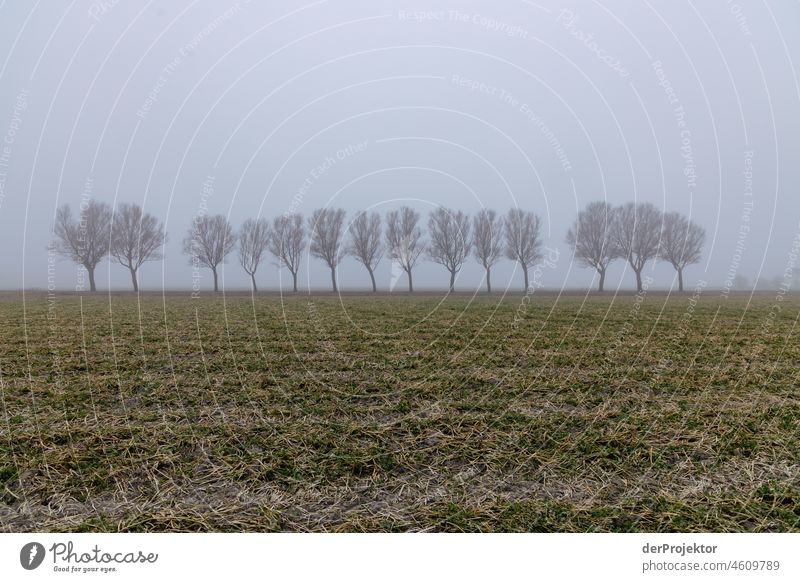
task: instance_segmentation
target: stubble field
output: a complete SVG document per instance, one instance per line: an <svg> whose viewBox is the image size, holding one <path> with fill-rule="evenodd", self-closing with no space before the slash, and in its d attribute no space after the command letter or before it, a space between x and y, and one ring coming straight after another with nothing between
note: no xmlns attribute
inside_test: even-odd
<svg viewBox="0 0 800 582"><path fill-rule="evenodd" d="M800 297L721 295L708 289L701 297L660 295L491 297L451 296L296 296L202 295L83 296L9 295L0 299L0 530L20 531L800 531L800 343L796 326Z"/></svg>

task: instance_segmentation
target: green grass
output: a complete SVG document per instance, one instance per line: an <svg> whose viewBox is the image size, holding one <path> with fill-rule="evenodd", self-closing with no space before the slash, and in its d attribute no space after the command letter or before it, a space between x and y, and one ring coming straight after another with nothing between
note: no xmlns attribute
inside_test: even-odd
<svg viewBox="0 0 800 582"><path fill-rule="evenodd" d="M0 530L18 531L800 531L800 348L795 327L800 298L788 297L775 317L771 297L723 299L709 290L695 307L687 296L609 297L505 297L295 297L206 296L197 300L176 296L58 297L53 305L42 295L0 299Z"/></svg>

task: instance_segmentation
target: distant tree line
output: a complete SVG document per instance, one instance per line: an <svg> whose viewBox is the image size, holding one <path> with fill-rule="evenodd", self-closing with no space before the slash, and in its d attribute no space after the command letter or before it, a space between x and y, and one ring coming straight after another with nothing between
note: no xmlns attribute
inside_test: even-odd
<svg viewBox="0 0 800 582"><path fill-rule="evenodd" d="M635 275L637 291L643 291L642 272L647 262L659 258L670 263L677 271L680 292L684 291L683 272L686 266L699 262L705 237L705 230L678 212L663 213L651 203L629 203L616 207L604 202L593 202L580 212L567 234L566 241L573 249L575 257L585 265L596 270L599 277L598 291L602 292L608 266L615 259L619 258L627 261Z"/></svg>
<svg viewBox="0 0 800 582"><path fill-rule="evenodd" d="M168 238L162 224L150 214L143 214L141 207L134 204L120 204L113 212L108 204L91 200L81 205L79 215L74 217L68 204L57 209L54 231L56 237L55 250L85 268L88 274L91 291L96 291L95 268L103 258L110 255L116 262L129 269L134 291L138 291L138 270L144 262L162 259L161 251Z"/></svg>
<svg viewBox="0 0 800 582"><path fill-rule="evenodd" d="M455 278L471 255L485 270L487 292L491 293L491 269L503 256L520 264L524 278L524 290L530 288L529 271L542 257L541 219L533 212L514 207L502 216L487 208L470 217L462 211L439 207L428 215L426 232L422 232L420 212L406 206L388 212L384 220L378 212L359 211L347 228L344 209L324 208L315 210L305 221L299 213L283 214L272 219L252 218L245 220L237 233L225 216L201 214L194 219L183 240L183 251L193 266L212 270L215 292L219 290L218 269L236 249L241 268L249 275L253 292L257 291L256 271L269 254L291 273L295 293L301 259L306 249L330 268L332 290L338 291L336 272L341 260L349 255L366 267L374 293L377 289L374 270L386 255L407 275L408 291L413 292L413 269L423 257L444 267L449 275L449 291L455 291ZM609 264L616 258L627 260L636 277L637 290L642 291L642 272L647 262L659 258L669 262L677 270L679 290L683 292L683 269L700 260L705 234L703 229L677 212L663 213L650 203L629 203L617 208L605 202L594 202L581 210L565 238L579 261L598 272L601 293ZM138 291L138 269L147 261L160 260L167 235L163 224L134 204L121 204L113 210L109 205L93 200L82 204L77 217L66 204L57 209L55 228L55 250L87 269L91 292L96 290L94 269L106 255L129 270L134 291Z"/></svg>

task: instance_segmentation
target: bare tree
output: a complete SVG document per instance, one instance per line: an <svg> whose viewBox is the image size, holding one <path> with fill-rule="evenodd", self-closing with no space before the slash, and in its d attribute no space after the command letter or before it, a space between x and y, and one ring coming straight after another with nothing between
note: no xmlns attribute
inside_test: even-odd
<svg viewBox="0 0 800 582"><path fill-rule="evenodd" d="M134 292L139 292L137 270L145 261L159 260L163 257L162 250L167 238L163 225L152 214L144 213L139 205L124 203L118 206L114 211L112 226L110 254L120 264L129 269Z"/></svg>
<svg viewBox="0 0 800 582"><path fill-rule="evenodd" d="M513 207L508 213L505 220L506 254L508 258L519 262L523 270L526 293L529 288L529 268L535 264L541 257L541 239L540 235L541 225L540 218L532 212Z"/></svg>
<svg viewBox="0 0 800 582"><path fill-rule="evenodd" d="M455 278L469 254L471 246L470 231L470 218L461 211L456 211L442 207L438 208L430 214L428 221L429 236L428 253L430 260L445 267L450 272L450 283L449 287L450 293L454 292Z"/></svg>
<svg viewBox="0 0 800 582"><path fill-rule="evenodd" d="M483 209L473 218L473 252L475 257L485 269L486 275L487 292L491 294L491 267L499 260L503 253L503 234L504 229L502 217L498 217L494 210Z"/></svg>
<svg viewBox="0 0 800 582"><path fill-rule="evenodd" d="M619 255L627 260L634 272L636 277L637 291L643 291L641 273L647 261L658 257L659 241L661 234L662 214L656 207L649 203L637 203L630 202L616 209L612 231L614 244L618 249Z"/></svg>
<svg viewBox="0 0 800 582"><path fill-rule="evenodd" d="M418 225L420 218L420 214L411 208L404 206L397 210L390 211L387 215L387 244L391 259L397 262L406 273L408 277L409 293L413 292L413 286L412 271L425 247L422 237L422 233Z"/></svg>
<svg viewBox="0 0 800 582"><path fill-rule="evenodd" d="M683 292L683 270L687 265L699 262L702 255L702 249L705 238L705 229L690 221L678 212L669 212L664 215L659 252L659 256L669 262L677 270L679 285L679 292Z"/></svg>
<svg viewBox="0 0 800 582"><path fill-rule="evenodd" d="M291 272L293 279L293 291L297 293L297 277L299 270L301 258L306 245L306 236L302 216L298 214L285 214L274 218L271 237L269 243L269 250L277 259L279 266L284 266Z"/></svg>
<svg viewBox="0 0 800 582"><path fill-rule="evenodd" d="M57 209L54 231L56 237L55 250L60 254L83 266L88 274L91 292L96 291L95 278L95 269L98 263L110 252L112 215L110 207L105 203L92 200L82 205L78 221L74 220L69 205L63 205Z"/></svg>
<svg viewBox="0 0 800 582"><path fill-rule="evenodd" d="M336 268L342 256L341 244L345 211L341 209L324 208L316 209L308 220L309 229L311 233L310 251L312 255L325 261L331 271L332 290L337 293Z"/></svg>
<svg viewBox="0 0 800 582"><path fill-rule="evenodd" d="M362 211L357 214L350 227L351 240L348 249L348 253L365 266L369 273L372 285L373 293L377 291L374 272L383 255L384 250L381 238L381 218L378 212L369 213Z"/></svg>
<svg viewBox="0 0 800 582"><path fill-rule="evenodd" d="M232 227L226 218L221 215L210 216L203 214L195 218L183 241L183 252L190 257L190 264L197 266L202 265L212 270L214 281L214 292L218 292L218 266L224 263L227 256L234 248L236 243L236 237Z"/></svg>
<svg viewBox="0 0 800 582"><path fill-rule="evenodd" d="M613 259L619 257L619 252L614 242L613 236L614 210L612 206L604 201L590 203L585 209L580 211L577 218L567 233L566 241L573 249L575 257L586 266L594 268L599 276L598 291L602 293L604 289L604 284L607 268Z"/></svg>
<svg viewBox="0 0 800 582"><path fill-rule="evenodd" d="M238 254L240 262L245 272L249 274L251 278L251 284L253 293L257 293L258 289L256 283L255 274L263 258L264 253L267 249L272 235L270 225L266 218L249 218L243 223L238 236Z"/></svg>

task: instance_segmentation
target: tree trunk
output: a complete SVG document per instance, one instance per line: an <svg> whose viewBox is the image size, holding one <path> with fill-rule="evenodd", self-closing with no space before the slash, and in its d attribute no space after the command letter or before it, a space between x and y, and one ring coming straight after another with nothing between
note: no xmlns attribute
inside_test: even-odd
<svg viewBox="0 0 800 582"><path fill-rule="evenodd" d="M412 274L411 269L407 270L408 277L408 281L409 293L413 293L413 287Z"/></svg>
<svg viewBox="0 0 800 582"><path fill-rule="evenodd" d="M490 294L492 293L491 288L490 271L490 267L486 267L486 277L487 293Z"/></svg>
<svg viewBox="0 0 800 582"><path fill-rule="evenodd" d="M217 293L218 291L218 276L216 267L212 267L213 276L214 284L214 292Z"/></svg>
<svg viewBox="0 0 800 582"><path fill-rule="evenodd" d="M255 278L255 273L251 273L252 292L254 293L254 294L258 292L257 286Z"/></svg>
<svg viewBox="0 0 800 582"><path fill-rule="evenodd" d="M683 292L684 291L683 282L682 268L678 268L677 270L678 274L679 288L679 292Z"/></svg>
<svg viewBox="0 0 800 582"><path fill-rule="evenodd" d="M526 294L527 294L529 290L529 286L528 267L523 263L522 263L522 267L524 276L524 289Z"/></svg>
<svg viewBox="0 0 800 582"><path fill-rule="evenodd" d="M374 275L373 271L371 267L367 266L368 271L371 279L373 293L376 293L377 289Z"/></svg>
<svg viewBox="0 0 800 582"><path fill-rule="evenodd" d="M598 272L600 276L599 278L599 282L598 289L599 293L603 293L604 291L604 282L606 273L606 269L604 268L602 269L598 269Z"/></svg>
<svg viewBox="0 0 800 582"><path fill-rule="evenodd" d="M133 289L134 292L138 292L139 288L138 287L137 273L135 269L131 267L129 268L130 272L132 281Z"/></svg>
<svg viewBox="0 0 800 582"><path fill-rule="evenodd" d="M638 271L635 271L636 276L637 292L642 292L643 290L641 274L641 270L636 270Z"/></svg>
<svg viewBox="0 0 800 582"><path fill-rule="evenodd" d="M338 292L336 278L335 272L335 268L331 266L331 274L332 288L334 293Z"/></svg>
<svg viewBox="0 0 800 582"><path fill-rule="evenodd" d="M450 275L450 287L449 292L452 293L455 291L454 286L456 272L451 270Z"/></svg>
<svg viewBox="0 0 800 582"><path fill-rule="evenodd" d="M95 268L94 266L90 267L92 268L86 267L90 284L90 289L91 293L96 291L95 278Z"/></svg>

